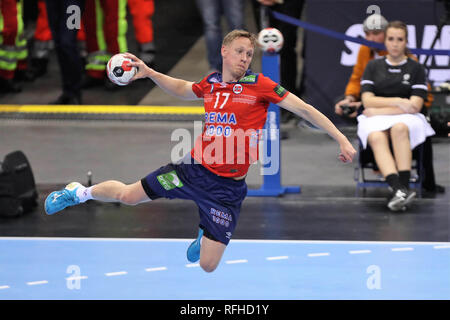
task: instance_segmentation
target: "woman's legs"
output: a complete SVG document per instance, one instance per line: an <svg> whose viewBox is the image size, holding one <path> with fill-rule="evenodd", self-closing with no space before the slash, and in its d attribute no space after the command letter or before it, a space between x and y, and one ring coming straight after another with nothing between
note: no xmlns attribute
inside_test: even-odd
<svg viewBox="0 0 450 320"><path fill-rule="evenodd" d="M368 141L373 151L376 162L387 182L393 191L393 195L388 203L388 207L393 211L404 210L409 202L415 197L415 192L408 191L412 157L412 152L410 148L409 135L408 127L402 123L397 123L389 131L375 132L369 134ZM390 152L389 139L391 139L394 151L394 155Z"/></svg>
<svg viewBox="0 0 450 320"><path fill-rule="evenodd" d="M402 123L397 123L388 131L373 132L368 136L368 141L372 149L378 166L384 177L403 171L410 171L412 162L412 152L410 146L408 127ZM393 148L393 155L389 146L389 138L391 139Z"/></svg>
<svg viewBox="0 0 450 320"><path fill-rule="evenodd" d="M398 123L393 126L390 131L390 134L393 147L394 155L398 171L411 170L412 157L412 153L410 145L409 135L409 131L408 126L402 123Z"/></svg>
<svg viewBox="0 0 450 320"><path fill-rule="evenodd" d="M368 139L369 144L372 148L375 160L380 170L384 177L386 177L392 174L397 174L397 168L395 160L390 150L389 143L389 135L387 131L377 131L369 134Z"/></svg>

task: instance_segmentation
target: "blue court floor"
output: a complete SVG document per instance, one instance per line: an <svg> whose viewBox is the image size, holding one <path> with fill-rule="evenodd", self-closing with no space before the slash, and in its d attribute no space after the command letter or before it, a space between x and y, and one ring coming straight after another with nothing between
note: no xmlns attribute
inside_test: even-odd
<svg viewBox="0 0 450 320"><path fill-rule="evenodd" d="M247 299L251 300L368 299L450 299L450 242L377 242L321 241L232 240L229 245L217 270L209 275L196 264L189 264L185 256L185 250L192 239L116 239L94 238L5 238L0 238L0 300L19 299L65 299L91 299L202 300Z"/></svg>

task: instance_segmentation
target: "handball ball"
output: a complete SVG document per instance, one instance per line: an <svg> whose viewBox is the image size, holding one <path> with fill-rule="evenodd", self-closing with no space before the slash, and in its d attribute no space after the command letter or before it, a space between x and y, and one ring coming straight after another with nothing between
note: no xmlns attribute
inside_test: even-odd
<svg viewBox="0 0 450 320"><path fill-rule="evenodd" d="M282 34L278 29L272 28L266 28L262 30L261 30L258 35L258 43L260 47L264 52L273 53L280 51L283 45L284 41L283 35Z"/></svg>
<svg viewBox="0 0 450 320"><path fill-rule="evenodd" d="M132 78L137 72L136 67L132 67L127 64L130 62L132 62L132 60L128 58L125 58L123 54L117 54L112 56L107 65L107 74L109 79L114 83L121 86L124 86L130 83Z"/></svg>

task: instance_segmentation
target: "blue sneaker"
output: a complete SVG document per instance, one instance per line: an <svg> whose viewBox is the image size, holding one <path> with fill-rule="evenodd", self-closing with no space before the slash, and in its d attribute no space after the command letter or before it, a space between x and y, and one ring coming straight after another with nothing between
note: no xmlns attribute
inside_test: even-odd
<svg viewBox="0 0 450 320"><path fill-rule="evenodd" d="M199 231L197 239L191 243L187 250L187 260L193 263L197 262L200 258L200 250L201 246L200 241L203 235L203 229L199 228Z"/></svg>
<svg viewBox="0 0 450 320"><path fill-rule="evenodd" d="M68 184L65 188L59 191L54 191L46 198L45 203L45 208L46 214L51 215L62 210L67 207L75 205L80 203L79 199L76 195L76 190L82 185L77 182L73 182Z"/></svg>

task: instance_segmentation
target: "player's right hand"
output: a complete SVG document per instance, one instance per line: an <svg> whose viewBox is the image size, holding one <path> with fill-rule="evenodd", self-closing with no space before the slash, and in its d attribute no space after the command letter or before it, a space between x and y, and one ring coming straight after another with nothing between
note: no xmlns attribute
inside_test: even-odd
<svg viewBox="0 0 450 320"><path fill-rule="evenodd" d="M133 62L129 64L133 67L136 67L138 71L135 75L131 80L132 81L139 79L144 78L150 77L152 73L154 70L149 67L140 59L134 55L130 53L127 52L122 54L127 58L131 59Z"/></svg>

